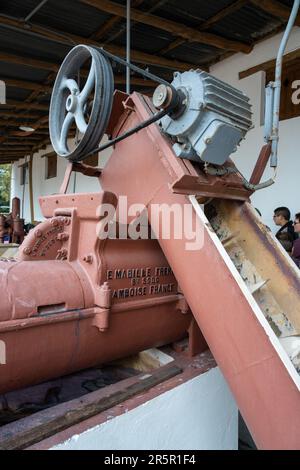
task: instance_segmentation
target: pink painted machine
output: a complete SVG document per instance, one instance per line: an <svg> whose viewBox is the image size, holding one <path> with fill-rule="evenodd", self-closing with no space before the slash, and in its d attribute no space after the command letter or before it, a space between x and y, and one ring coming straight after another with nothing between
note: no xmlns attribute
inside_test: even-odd
<svg viewBox="0 0 300 470"><path fill-rule="evenodd" d="M21 246L18 261L0 261L0 339L6 344L6 363L0 366L0 394L15 389L133 354L144 349L168 344L189 336L191 354L209 346L231 389L257 445L261 448L300 448L300 344L299 273L291 260L259 218L248 199L258 184L270 154L270 145L264 147L250 182L246 182L229 159L251 126L251 109L248 98L241 92L204 72L198 70L175 74L171 85L147 73L159 82L152 100L135 92L129 96L117 91L113 94L113 77L108 52L85 46L76 46L67 56L57 76L50 107L50 133L53 146L58 155L70 160L60 194L39 198L45 221L31 231ZM182 237L172 236L164 237L151 209L154 205L188 209L188 219L200 244L196 249L187 249L192 240L183 229ZM141 223L141 213L129 214L116 211L116 220L107 220L106 207L116 208L124 196L129 208L137 204L145 208L147 219L146 231L156 234L156 239L132 239L129 228ZM99 193L66 194L72 170L99 179ZM89 167L82 162L87 156L110 146L113 150L104 169ZM81 91L75 78L86 60L92 64ZM108 231L110 223L117 229L114 237L102 237ZM75 124L77 146L68 147ZM98 147L105 132L111 141Z"/></svg>

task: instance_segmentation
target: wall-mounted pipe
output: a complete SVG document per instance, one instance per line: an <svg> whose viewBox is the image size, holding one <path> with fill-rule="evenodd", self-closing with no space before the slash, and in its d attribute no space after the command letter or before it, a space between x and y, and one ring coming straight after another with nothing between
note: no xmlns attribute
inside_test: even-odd
<svg viewBox="0 0 300 470"><path fill-rule="evenodd" d="M283 60L283 56L291 31L296 19L298 12L300 4L300 0L295 0L289 20L288 24L281 42L278 53L276 62L275 81L273 84L274 94L273 108L272 129L272 133L270 137L272 144L271 160L270 164L272 168L277 166L278 141L279 141L279 123L281 84L282 64Z"/></svg>
<svg viewBox="0 0 300 470"><path fill-rule="evenodd" d="M131 60L130 53L131 43L130 24L130 20L131 22L130 15L131 4L130 0L127 0L127 4L126 27L126 61L129 65ZM130 68L126 66L126 92L129 96L130 92Z"/></svg>

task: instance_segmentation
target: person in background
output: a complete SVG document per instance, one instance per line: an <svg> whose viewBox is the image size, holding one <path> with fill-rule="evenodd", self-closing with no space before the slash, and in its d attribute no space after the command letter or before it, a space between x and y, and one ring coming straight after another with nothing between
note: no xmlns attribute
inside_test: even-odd
<svg viewBox="0 0 300 470"><path fill-rule="evenodd" d="M292 258L299 268L300 268L300 238L299 238L294 241L294 242L292 250ZM300 213L297 213L295 216L294 223L293 221L294 226L294 230L297 235L300 234Z"/></svg>
<svg viewBox="0 0 300 470"><path fill-rule="evenodd" d="M290 211L287 207L279 207L274 210L273 220L275 224L280 227L275 236L279 241L288 253L291 254L294 242L296 238L293 222L290 219L291 216Z"/></svg>

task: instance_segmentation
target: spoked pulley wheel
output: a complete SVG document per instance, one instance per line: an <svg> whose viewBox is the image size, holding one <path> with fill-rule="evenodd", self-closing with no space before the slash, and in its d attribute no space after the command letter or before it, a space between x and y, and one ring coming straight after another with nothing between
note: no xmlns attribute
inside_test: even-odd
<svg viewBox="0 0 300 470"><path fill-rule="evenodd" d="M83 160L85 155L97 147L106 129L110 117L113 99L114 83L111 65L102 53L91 46L79 45L71 50L60 67L53 89L50 106L49 123L50 137L53 148L58 155L73 161ZM75 142L70 142L71 138L76 133ZM86 70L86 64L90 64L90 69ZM85 82L82 87L79 81Z"/></svg>

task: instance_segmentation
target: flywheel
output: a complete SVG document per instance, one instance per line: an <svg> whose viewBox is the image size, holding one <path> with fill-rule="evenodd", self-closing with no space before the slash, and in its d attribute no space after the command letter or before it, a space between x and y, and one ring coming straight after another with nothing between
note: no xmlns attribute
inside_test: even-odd
<svg viewBox="0 0 300 470"><path fill-rule="evenodd" d="M106 57L98 50L92 47L84 45L78 45L71 50L60 67L53 89L50 106L49 123L50 139L55 152L60 156L73 161L80 161L99 144L104 134L109 121L113 102L114 82L112 68Z"/></svg>

